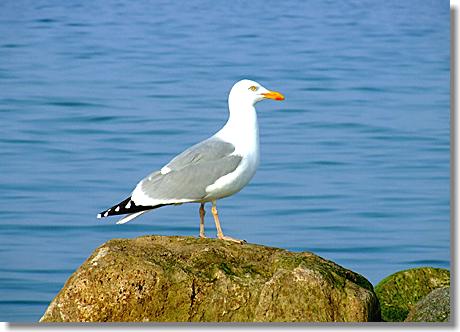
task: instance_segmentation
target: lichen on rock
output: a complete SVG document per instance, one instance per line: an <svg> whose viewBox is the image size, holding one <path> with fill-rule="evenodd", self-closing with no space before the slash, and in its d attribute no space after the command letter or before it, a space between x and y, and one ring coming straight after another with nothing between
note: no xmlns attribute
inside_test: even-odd
<svg viewBox="0 0 460 332"><path fill-rule="evenodd" d="M332 262L308 252L295 253L280 249L251 244L238 244L212 239L200 239L189 237L145 236L133 239L118 239L110 240L95 251L69 279L63 288L51 303L40 322L185 322L189 321L208 322L230 321L237 322L307 321L314 322L352 321L376 321L380 319L380 311L378 301L371 284L363 277Z"/></svg>
<svg viewBox="0 0 460 332"><path fill-rule="evenodd" d="M450 287L446 287L444 288L438 288L432 291L426 296L416 303L409 313L405 321L408 322L450 322Z"/></svg>
<svg viewBox="0 0 460 332"><path fill-rule="evenodd" d="M422 298L430 293L433 289L447 287L450 285L450 274L449 270L439 268L425 267L401 271L393 274L385 278L374 288L379 300L381 308L382 319L385 321L399 322L405 320L412 307Z"/></svg>

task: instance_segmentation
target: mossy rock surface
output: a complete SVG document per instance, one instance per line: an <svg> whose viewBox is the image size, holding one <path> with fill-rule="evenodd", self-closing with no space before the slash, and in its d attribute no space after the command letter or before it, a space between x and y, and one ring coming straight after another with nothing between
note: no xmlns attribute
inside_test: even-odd
<svg viewBox="0 0 460 332"><path fill-rule="evenodd" d="M430 293L433 289L447 287L450 285L450 274L449 270L439 268L425 267L401 271L393 274L384 279L374 288L379 300L381 308L382 319L385 321L400 322L405 320L413 306L422 298Z"/></svg>
<svg viewBox="0 0 460 332"><path fill-rule="evenodd" d="M445 288L438 288L434 290L417 302L415 306L411 310L406 318L406 322L450 322L450 287Z"/></svg>
<svg viewBox="0 0 460 332"><path fill-rule="evenodd" d="M234 321L238 322L303 321L331 322L336 321L375 321L380 319L379 304L371 284L362 276L309 252L295 253L280 249L251 244L238 244L212 239L200 239L189 237L146 236L133 239L115 239L109 241L97 249L69 279L51 303L42 318L41 322L167 322L183 322L190 321L207 322Z"/></svg>

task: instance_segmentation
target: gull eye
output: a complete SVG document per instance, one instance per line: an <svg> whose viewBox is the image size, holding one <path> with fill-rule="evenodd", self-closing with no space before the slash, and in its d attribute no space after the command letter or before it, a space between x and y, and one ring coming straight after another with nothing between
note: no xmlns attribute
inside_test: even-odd
<svg viewBox="0 0 460 332"><path fill-rule="evenodd" d="M250 88L249 86L249 90L253 91L257 91L259 89L255 86L251 86Z"/></svg>

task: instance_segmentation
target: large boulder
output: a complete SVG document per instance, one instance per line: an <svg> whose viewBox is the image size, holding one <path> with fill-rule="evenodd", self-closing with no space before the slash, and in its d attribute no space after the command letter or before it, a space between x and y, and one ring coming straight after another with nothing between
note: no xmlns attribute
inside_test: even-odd
<svg viewBox="0 0 460 332"><path fill-rule="evenodd" d="M438 288L434 290L417 302L415 306L411 310L408 315L405 321L408 322L450 322L450 290L449 286L444 288Z"/></svg>
<svg viewBox="0 0 460 332"><path fill-rule="evenodd" d="M399 322L405 320L409 312L416 303L422 298L430 293L433 289L450 286L450 275L449 270L439 268L425 267L401 271L393 274L385 278L375 287L375 291L379 299L381 308L382 318L385 321Z"/></svg>
<svg viewBox="0 0 460 332"><path fill-rule="evenodd" d="M379 304L371 284L362 276L309 252L295 253L280 249L251 244L237 244L219 240L183 237L145 236L133 239L115 239L109 241L97 249L69 279L45 312L40 322L87 322L198 321L203 322L236 321L240 322L301 321L329 322L338 321L375 321L380 319Z"/></svg>

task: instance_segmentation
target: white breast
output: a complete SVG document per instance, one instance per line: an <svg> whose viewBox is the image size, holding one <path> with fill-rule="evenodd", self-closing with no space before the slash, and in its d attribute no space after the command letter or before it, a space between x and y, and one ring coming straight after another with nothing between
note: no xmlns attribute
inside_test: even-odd
<svg viewBox="0 0 460 332"><path fill-rule="evenodd" d="M242 161L235 171L220 178L214 183L208 186L205 191L210 194L205 199L210 200L217 199L229 196L241 190L251 180L255 173L259 163L259 138L257 116L253 106L238 110L240 112L230 112L229 120L226 124L215 136L222 140L230 143L235 146L235 151L231 154L242 156Z"/></svg>

